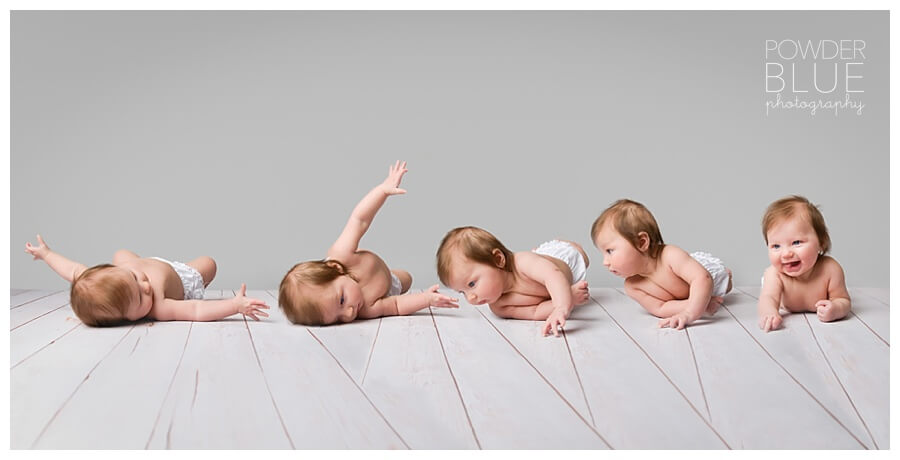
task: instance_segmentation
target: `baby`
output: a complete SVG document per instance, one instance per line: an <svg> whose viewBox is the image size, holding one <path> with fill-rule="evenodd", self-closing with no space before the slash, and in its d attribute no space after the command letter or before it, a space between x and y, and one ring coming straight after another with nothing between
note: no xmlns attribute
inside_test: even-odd
<svg viewBox="0 0 900 460"><path fill-rule="evenodd" d="M523 319L539 321L545 320L542 332L545 337L551 331L558 336L574 306L586 303L590 297L585 277L589 261L581 246L576 243L560 240L554 240L544 243L533 251L512 253L490 233L477 227L461 227L452 230L444 237L437 252L437 270L441 282L465 296L468 302L474 305L487 304L493 313L502 318Z"/></svg>
<svg viewBox="0 0 900 460"><path fill-rule="evenodd" d="M625 279L625 292L649 312L661 319L657 326L681 329L700 318L704 313L713 314L722 302L722 297L732 289L732 274L719 259L702 252L689 254L677 246L664 244L656 221L648 209L641 204L627 199L620 199L602 212L592 226L591 233L594 244L604 255L603 265L612 273Z"/></svg>
<svg viewBox="0 0 900 460"><path fill-rule="evenodd" d="M246 286L242 284L239 294L230 299L214 300L203 300L204 288L209 285L216 273L216 263L211 257L200 257L188 263L172 262L157 257L143 258L130 251L120 250L114 254L112 264L102 264L89 268L82 264L70 260L50 249L39 234L37 237L38 245L34 246L27 242L25 250L37 260L43 260L58 274L71 283L70 302L75 313L82 322L90 326L109 326L145 318L163 321L176 320L199 321L211 321L221 319L240 312L258 321L258 316L269 316L261 310L269 308L263 301L246 297Z"/></svg>
<svg viewBox="0 0 900 460"><path fill-rule="evenodd" d="M358 249L359 241L368 229L377 212L389 196L407 193L398 187L403 176L407 171L405 162L397 161L390 169L388 177L371 191L357 204L341 234L329 249L325 259L298 263L291 268L280 283L279 292L279 303L285 314L293 323L308 325L325 325L349 322L357 318L372 318L394 315L408 315L429 306L446 307L458 307L457 300L438 293L436 284L423 293L400 295L408 291L412 281L411 274L402 270L390 270L383 260L372 252Z"/></svg>
<svg viewBox="0 0 900 460"><path fill-rule="evenodd" d="M779 328L782 322L779 305L791 312L816 312L820 321L827 322L843 318L849 313L851 306L850 297L846 287L842 267L836 260L826 255L831 246L830 238L822 215L816 206L803 197L795 195L778 200L769 205L762 220L763 235L768 246L768 252L771 265L764 271L762 288L758 303L759 327L767 332Z"/></svg>

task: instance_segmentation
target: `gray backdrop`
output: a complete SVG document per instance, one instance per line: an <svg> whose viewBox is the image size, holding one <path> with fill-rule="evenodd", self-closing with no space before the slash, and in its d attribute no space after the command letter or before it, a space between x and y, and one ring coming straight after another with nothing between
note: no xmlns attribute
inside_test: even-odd
<svg viewBox="0 0 900 460"><path fill-rule="evenodd" d="M410 194L389 199L362 242L394 267L410 269L419 288L435 282L434 252L445 231L459 225L478 225L494 233L512 250L527 250L554 236L582 242L593 262L587 278L593 286L621 286L622 281L605 270L588 234L592 221L613 200L626 196L645 203L657 218L665 241L687 249L711 251L733 268L737 284L755 285L768 262L759 222L768 202L797 192L822 205L837 257L854 286L888 286L889 255L889 21L887 12L17 12L11 13L11 287L61 289L66 283L22 251L39 231L54 250L89 265L108 261L118 247L182 261L211 254L220 265L214 288L274 288L293 262L322 257L359 199L383 178L394 159L407 159L410 168L403 184ZM787 112L764 114L764 45L766 39L865 39L863 114Z"/></svg>

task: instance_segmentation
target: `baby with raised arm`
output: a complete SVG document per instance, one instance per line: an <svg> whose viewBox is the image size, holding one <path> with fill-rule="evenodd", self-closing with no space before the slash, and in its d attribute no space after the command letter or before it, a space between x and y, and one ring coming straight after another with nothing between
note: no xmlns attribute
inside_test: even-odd
<svg viewBox="0 0 900 460"><path fill-rule="evenodd" d="M446 234L437 250L437 269L440 280L448 287L461 293L469 303L475 305L488 304L492 312L502 318L545 321L542 330L544 337L551 332L557 337L574 307L588 302L589 296L588 286L585 277L589 261L582 247L576 243L562 240L550 240L530 252L511 252L492 234L482 229L470 226L456 228Z"/></svg>
<svg viewBox="0 0 900 460"><path fill-rule="evenodd" d="M161 321L177 320L196 321L213 321L240 313L257 320L259 316L269 316L261 310L269 308L263 301L246 297L246 286L242 284L239 294L230 299L212 300L203 300L204 290L214 278L217 269L215 261L209 257L200 257L188 263L174 262L156 257L142 258L128 250L120 250L115 253L111 264L101 264L89 268L82 264L70 260L50 249L39 234L37 237L38 245L34 246L27 242L25 250L37 260L43 260L60 276L71 283L70 302L73 311L84 324L91 326L110 326L146 318Z"/></svg>
<svg viewBox="0 0 900 460"><path fill-rule="evenodd" d="M458 308L457 300L438 293L438 285L434 285L425 292L401 295L409 290L412 280L411 274L403 270L391 270L379 256L372 252L358 248L360 240L370 226L376 214L389 196L407 193L399 187L403 175L407 172L406 162L398 162L391 166L387 178L373 189L357 204L341 234L328 250L325 259L298 263L289 270L280 283L279 292L279 304L289 320L296 324L311 325L325 325L350 322L357 318L367 319L395 315L408 315L430 306Z"/></svg>
<svg viewBox="0 0 900 460"><path fill-rule="evenodd" d="M761 292L758 303L759 327L767 332L781 327L782 317L779 313L779 306L790 312L816 312L820 321L829 322L843 318L850 312L851 304L841 265L834 259L826 255L832 245L823 217L818 208L803 197L794 195L777 200L769 205L762 220L763 235L768 247L768 253L771 264L764 272Z"/></svg>
<svg viewBox="0 0 900 460"><path fill-rule="evenodd" d="M677 246L664 244L656 220L646 207L639 203L628 199L620 199L602 212L592 225L591 234L594 244L604 255L603 265L612 273L625 279L625 292L650 313L662 319L658 323L658 327L670 327L681 329L699 319L704 313L714 314L723 300L723 296L732 289L732 272L723 265L722 261L705 252L688 253Z"/></svg>

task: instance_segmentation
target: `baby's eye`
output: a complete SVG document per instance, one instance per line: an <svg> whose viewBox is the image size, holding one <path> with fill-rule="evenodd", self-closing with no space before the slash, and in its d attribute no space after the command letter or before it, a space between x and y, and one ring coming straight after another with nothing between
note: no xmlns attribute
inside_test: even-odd
<svg viewBox="0 0 900 460"><path fill-rule="evenodd" d="M770 247L773 249L779 249L780 247L780 245L776 244L774 244Z"/></svg>
<svg viewBox="0 0 900 460"><path fill-rule="evenodd" d="M468 284L469 289L470 288L473 288L475 286L475 282L474 281L470 281Z"/></svg>
<svg viewBox="0 0 900 460"><path fill-rule="evenodd" d="M607 254L611 254L613 250L611 249L607 249L606 252Z"/></svg>
<svg viewBox="0 0 900 460"><path fill-rule="evenodd" d="M792 243L792 245L796 245L795 246L800 244L802 242L799 240L794 240Z"/></svg>

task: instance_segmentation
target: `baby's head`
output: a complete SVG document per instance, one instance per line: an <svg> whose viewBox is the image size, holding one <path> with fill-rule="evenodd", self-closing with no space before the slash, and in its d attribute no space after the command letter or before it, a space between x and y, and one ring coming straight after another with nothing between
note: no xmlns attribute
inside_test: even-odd
<svg viewBox="0 0 900 460"><path fill-rule="evenodd" d="M437 250L437 267L439 278L443 284L463 294L468 302L475 305L495 302L502 296L507 278L515 275L513 254L492 234L482 229L468 226L456 228L446 234Z"/></svg>
<svg viewBox="0 0 900 460"><path fill-rule="evenodd" d="M820 256L825 254L830 250L831 244L824 218L817 207L802 196L793 195L778 200L770 204L762 218L762 229L764 238L768 247L770 262L779 272L792 277L801 276L811 270Z"/></svg>
<svg viewBox="0 0 900 460"><path fill-rule="evenodd" d="M664 244L657 222L647 208L638 202L626 199L620 199L604 210L592 225L591 238L597 248L603 253L605 266L615 275L626 278L637 274L645 258L657 259L661 254Z"/></svg>
<svg viewBox="0 0 900 460"><path fill-rule="evenodd" d="M296 324L309 325L325 325L337 323L351 322L355 319L364 302L362 291L357 281L340 261L332 260L319 260L299 263L291 268L280 283L279 292L279 304L289 320Z"/></svg>
<svg viewBox="0 0 900 460"><path fill-rule="evenodd" d="M84 324L91 326L110 326L129 321L135 321L148 315L153 304L149 281L144 273L108 264L101 264L85 270L73 281L70 292L70 301L73 311Z"/></svg>

